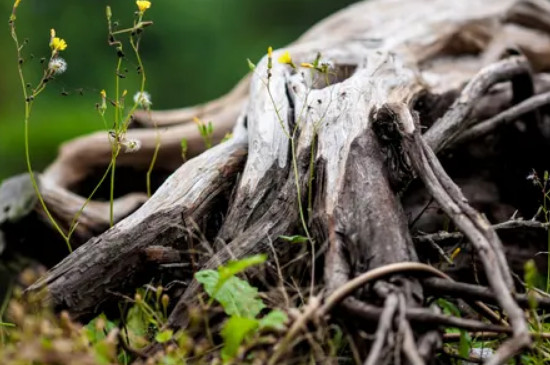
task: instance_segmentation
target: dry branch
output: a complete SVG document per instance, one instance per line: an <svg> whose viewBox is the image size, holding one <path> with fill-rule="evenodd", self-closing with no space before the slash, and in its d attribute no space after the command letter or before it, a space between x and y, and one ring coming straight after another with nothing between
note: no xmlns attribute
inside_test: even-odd
<svg viewBox="0 0 550 365"><path fill-rule="evenodd" d="M130 291L153 275L157 266L167 262L189 265L188 278L198 269L211 269L233 258L274 251L279 271L309 273L310 304L276 348L270 362L275 363L290 351L294 337L318 314L341 318L351 334L358 331L349 315L378 323L381 336L374 342L368 363L405 357L410 363L426 362L442 341L436 326L453 326L475 331L513 332L513 337L500 348L488 363L501 364L529 344L531 339L520 304L525 305L525 296L515 294L510 270L494 227L468 203L459 188L448 176L434 153L458 148L457 140L500 130L495 126L522 116L532 128L533 110L547 103L547 95L531 95L545 90L534 84L531 73L543 71L550 64L540 57L550 53L550 43L547 33L550 8L539 1L500 0L426 1L373 0L357 3L318 24L288 48L296 63L313 61L319 52L335 65L327 83L305 71L274 63L267 82L267 58L260 60L255 71L226 96L204 105L174 111L135 115L144 128L131 130L128 137L142 139L142 153L121 156L116 165L145 170L155 146L156 126L161 126L161 147L157 169L172 172L182 163L179 149L181 137L188 138L190 155L199 155L179 167L141 208L70 255L29 290L48 288L52 302L78 316L92 315L119 292ZM492 295L509 318L512 328L445 316L423 308L425 294L445 284L416 277L409 272L393 271L364 287L362 279L385 268L419 260L400 198L417 175L440 206L479 252L491 289L449 284L444 292L476 301ZM96 134L67 143L41 178L53 187L71 189L110 161L110 146L105 135ZM240 115L233 139L201 154L203 146L195 126L187 122L195 116L214 121L217 141L234 125ZM178 329L186 326L186 308L194 303L199 292L198 282L191 280L169 317L168 326ZM310 238L309 249L297 265L287 242L278 238L282 235L303 234ZM510 37L521 54L510 57L504 34ZM204 234L204 247L190 247L198 230ZM416 118L428 129L422 137ZM422 331L409 323L429 324ZM549 88L540 74L533 79ZM209 251L207 256L188 252ZM388 356L380 349L387 344ZM266 273L265 283L273 279Z"/></svg>

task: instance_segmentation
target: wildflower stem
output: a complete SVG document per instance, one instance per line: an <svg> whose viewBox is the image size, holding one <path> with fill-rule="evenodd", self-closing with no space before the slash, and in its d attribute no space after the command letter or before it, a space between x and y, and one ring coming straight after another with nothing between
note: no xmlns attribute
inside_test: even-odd
<svg viewBox="0 0 550 365"><path fill-rule="evenodd" d="M146 182L147 196L151 198L151 177L157 158L160 147L160 136L156 122L154 122L154 126L156 135L155 142L155 148L146 176ZM136 42L132 36L130 38L130 43L135 54L137 60L141 75L141 81L140 92L142 96L145 90L146 79L147 81L145 70L139 51L139 38ZM139 104L135 102L133 107L129 114L130 117ZM150 106L146 106L149 115L149 119L152 119L150 112ZM140 21L141 23L141 16Z"/></svg>
<svg viewBox="0 0 550 365"><path fill-rule="evenodd" d="M74 217L71 223L68 235L69 239L70 238L74 232L77 226L77 223L80 216L93 197L108 175L113 165L113 161L111 159L111 161L102 177L91 193L87 198L85 202Z"/></svg>
<svg viewBox="0 0 550 365"><path fill-rule="evenodd" d="M52 215L47 206L40 191L32 166L30 157L29 136L29 124L32 108L32 100L29 100L29 96L27 91L26 84L22 67L22 62L21 47L19 43L15 27L15 20L10 22L11 34L17 50L18 64L17 68L18 70L18 75L21 83L25 104L24 127L24 144L26 164L30 179L38 199L46 215L56 230L58 231L65 241L69 252L72 252L72 247L70 243L69 238L62 229Z"/></svg>
<svg viewBox="0 0 550 365"><path fill-rule="evenodd" d="M119 95L120 83L119 78L120 70L122 63L122 57L118 57L117 65L115 75L115 133L117 133L117 137L118 137L119 127L119 122L120 102Z"/></svg>
<svg viewBox="0 0 550 365"><path fill-rule="evenodd" d="M110 199L109 197L110 203L109 211L110 221L111 228L114 224L114 193L115 179L116 161L118 154L120 150L120 145L116 139L113 143L112 151L111 168L110 192Z"/></svg>
<svg viewBox="0 0 550 365"><path fill-rule="evenodd" d="M148 169L147 174L146 180L147 192L147 196L151 198L151 177L157 158L160 147L160 135L158 131L158 127L155 122L155 130L156 134L155 143L155 147L151 162Z"/></svg>

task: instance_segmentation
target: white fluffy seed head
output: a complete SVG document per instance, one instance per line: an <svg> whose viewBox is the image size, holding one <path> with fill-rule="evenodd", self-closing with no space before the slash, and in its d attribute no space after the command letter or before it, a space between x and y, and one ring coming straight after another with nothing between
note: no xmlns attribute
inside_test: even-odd
<svg viewBox="0 0 550 365"><path fill-rule="evenodd" d="M120 143L125 147L125 148L124 152L129 153L138 152L141 147L141 141L136 139L127 139Z"/></svg>
<svg viewBox="0 0 550 365"><path fill-rule="evenodd" d="M135 94L133 99L136 104L141 107L147 109L152 105L151 98L150 94L148 92L144 91L142 92L140 91Z"/></svg>
<svg viewBox="0 0 550 365"><path fill-rule="evenodd" d="M48 65L48 69L52 71L56 76L65 72L67 68L67 63L63 58L59 57L54 57L49 61Z"/></svg>

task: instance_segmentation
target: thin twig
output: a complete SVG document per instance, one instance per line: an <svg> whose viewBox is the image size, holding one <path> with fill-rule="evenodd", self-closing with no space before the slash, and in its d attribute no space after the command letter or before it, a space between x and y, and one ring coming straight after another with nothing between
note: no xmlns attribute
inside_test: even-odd
<svg viewBox="0 0 550 365"><path fill-rule="evenodd" d="M488 89L495 84L502 81L507 81L514 76L529 73L529 64L527 60L524 56L515 56L500 61L485 67L466 85L459 96L448 110L424 135L426 142L436 153L449 146L451 142L468 127L467 123L464 123L481 97L485 95Z"/></svg>
<svg viewBox="0 0 550 365"><path fill-rule="evenodd" d="M502 338L505 334L500 332L482 331L477 332L473 332L469 333L470 337L477 340L488 340ZM443 336L444 341L449 342L460 341L461 333L445 333ZM529 332L533 339L550 339L550 332Z"/></svg>
<svg viewBox="0 0 550 365"><path fill-rule="evenodd" d="M488 134L500 126L518 120L521 116L538 109L543 106L550 104L550 91L542 94L536 95L517 104L489 119L481 122L468 130L458 137L456 143L462 143L470 141L474 139L482 137Z"/></svg>
<svg viewBox="0 0 550 365"><path fill-rule="evenodd" d="M436 313L425 308L418 308L412 307L406 309L404 315L407 320L425 327L430 326L436 328L440 326L450 327L463 329L468 331L483 332L492 332L508 334L512 334L512 328L507 326L496 325L475 320ZM338 313L352 318L356 321L371 323L376 323L380 318L382 314L382 308L377 306L365 303L352 297L347 297L341 304L341 309Z"/></svg>
<svg viewBox="0 0 550 365"><path fill-rule="evenodd" d="M512 219L505 222L500 223L492 225L493 230L519 229L523 228L544 229L548 229L550 226L550 222L548 223L530 220L516 219ZM414 236L414 240L418 242L424 242L428 243L446 241L444 240L452 239L456 240L464 238L464 234L461 232L451 232L441 231L434 233L426 234L422 234L415 237Z"/></svg>
<svg viewBox="0 0 550 365"><path fill-rule="evenodd" d="M388 336L390 331L392 330L392 326L393 318L398 306L398 297L394 293L386 298L384 308L381 315L375 335L375 340L371 348L368 356L363 365L375 365L380 363L381 352Z"/></svg>

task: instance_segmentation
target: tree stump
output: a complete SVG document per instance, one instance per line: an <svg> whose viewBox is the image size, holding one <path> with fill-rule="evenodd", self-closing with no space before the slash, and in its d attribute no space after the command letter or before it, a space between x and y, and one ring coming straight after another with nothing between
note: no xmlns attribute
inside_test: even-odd
<svg viewBox="0 0 550 365"><path fill-rule="evenodd" d="M196 270L213 268L232 259L265 252L306 277L311 303L273 351L272 364L284 357L293 338L312 317L338 319L354 336L364 329L377 334L360 355L365 364L392 364L397 353L413 365L430 362L441 343L440 325L476 330L489 329L511 335L486 363L502 364L532 343L522 308L528 305L525 296L518 294L499 232L528 229L534 241L547 224L510 217L516 208L527 215L531 206L503 195L523 183L530 168L545 168L542 156L550 144L549 120L544 108L549 100L550 79L543 73L550 68L550 4L541 0L431 0L374 0L359 2L323 20L286 49L275 51L271 70L266 56L230 94L210 103L180 110L136 115L136 127L128 135L143 141L143 149L134 154L121 156L116 165L144 172L155 146L154 122L166 128L162 135L157 171L173 172L141 207L143 195L121 196L117 202L118 224L107 230L104 203L94 202L85 211L85 223L77 239L83 244L27 290L34 291L47 288L49 301L80 319L92 316L118 298L116 293L128 293L149 280L161 265L174 262L189 264L181 273L187 282L167 325L177 330L187 325L186 308L196 300L199 286L191 277ZM56 216L67 224L79 207L79 186L110 162L110 144L102 134L93 134L64 144L56 161L40 175L41 188ZM440 245L463 238L483 269L488 288L458 283L425 263L445 253ZM427 306L426 296L452 293L495 324L445 316ZM190 121L194 115L214 122L216 141L233 128L233 138L203 152L199 133ZM289 51L295 64L311 63L319 54L331 63L328 77L316 78L310 69L275 62L283 51ZM296 234L309 237L307 253L296 260L294 247L280 236ZM179 141L186 136L192 158L181 165ZM504 322L478 300L490 301L501 308L510 324ZM440 232L443 215L453 222L457 233ZM33 200L23 216L37 213L40 224L46 224ZM9 208L0 214L0 225L9 226ZM276 275L268 268L262 278L272 283ZM529 252L543 250L535 245Z"/></svg>

